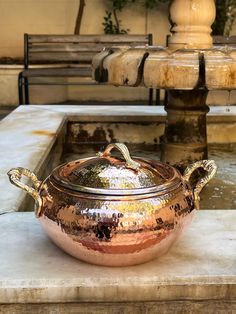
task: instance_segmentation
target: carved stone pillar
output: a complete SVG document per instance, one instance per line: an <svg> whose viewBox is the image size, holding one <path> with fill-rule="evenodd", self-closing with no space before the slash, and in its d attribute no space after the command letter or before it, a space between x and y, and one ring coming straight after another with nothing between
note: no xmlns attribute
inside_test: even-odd
<svg viewBox="0 0 236 314"><path fill-rule="evenodd" d="M215 0L172 0L170 7L170 20L172 25L173 25L171 29L172 35L169 40L169 48L172 49L186 48L195 49L207 49L212 47L211 26L215 19L216 10L215 9Z"/></svg>

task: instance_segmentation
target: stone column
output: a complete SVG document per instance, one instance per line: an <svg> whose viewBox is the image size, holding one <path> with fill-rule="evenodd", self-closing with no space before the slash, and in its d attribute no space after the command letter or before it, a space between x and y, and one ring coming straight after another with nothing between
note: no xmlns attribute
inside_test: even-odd
<svg viewBox="0 0 236 314"><path fill-rule="evenodd" d="M172 35L169 40L169 48L172 49L186 48L191 49L208 49L212 47L211 26L215 19L216 10L215 7L215 0L173 0L170 5L170 21L172 25L171 29Z"/></svg>
<svg viewBox="0 0 236 314"><path fill-rule="evenodd" d="M206 123L206 113L210 110L206 104L206 100L208 91L204 89L199 89L197 90L188 91L180 90L168 90L168 102L165 107L167 113L167 117L164 136L163 135L161 146L162 151L161 158L162 161L167 162L176 167L181 171L185 169L188 164L200 160L207 158L207 146Z"/></svg>
<svg viewBox="0 0 236 314"><path fill-rule="evenodd" d="M199 160L207 158L206 114L210 110L206 105L207 91L205 87L205 68L204 55L200 53L201 57L199 61L199 82L193 90L169 90L166 98L165 109L167 112L167 117L164 135L162 139L162 149L161 160L171 164L182 170L190 163ZM214 0L173 0L170 6L170 19L173 26L171 30L172 34L169 40L169 49L173 50L180 49L208 49L212 47L211 26L215 17L215 4Z"/></svg>

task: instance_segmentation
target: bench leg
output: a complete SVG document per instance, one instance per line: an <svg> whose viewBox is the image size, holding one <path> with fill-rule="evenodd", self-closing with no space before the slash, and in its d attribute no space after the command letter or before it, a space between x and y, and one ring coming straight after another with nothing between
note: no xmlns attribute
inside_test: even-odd
<svg viewBox="0 0 236 314"><path fill-rule="evenodd" d="M24 86L25 100L25 104L29 104L29 91L28 78L25 78L24 82Z"/></svg>
<svg viewBox="0 0 236 314"><path fill-rule="evenodd" d="M23 90L23 84L24 86L23 82L24 78L22 77L22 73L19 73L18 80L18 93L19 101L19 105L22 105L24 103Z"/></svg>
<svg viewBox="0 0 236 314"><path fill-rule="evenodd" d="M151 87L149 90L149 98L148 105L152 105L153 103L153 90Z"/></svg>
<svg viewBox="0 0 236 314"><path fill-rule="evenodd" d="M168 104L168 92L169 91L165 90L164 99L164 106L167 106Z"/></svg>
<svg viewBox="0 0 236 314"><path fill-rule="evenodd" d="M160 89L156 89L156 105L159 106L161 105L160 96Z"/></svg>

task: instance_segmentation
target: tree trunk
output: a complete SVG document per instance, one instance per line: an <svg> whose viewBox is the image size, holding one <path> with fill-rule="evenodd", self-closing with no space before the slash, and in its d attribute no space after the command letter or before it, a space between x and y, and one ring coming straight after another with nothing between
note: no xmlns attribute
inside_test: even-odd
<svg viewBox="0 0 236 314"><path fill-rule="evenodd" d="M79 34L80 34L81 23L82 21L83 13L85 4L85 0L80 0L80 2L77 16L75 26L74 34L78 35Z"/></svg>

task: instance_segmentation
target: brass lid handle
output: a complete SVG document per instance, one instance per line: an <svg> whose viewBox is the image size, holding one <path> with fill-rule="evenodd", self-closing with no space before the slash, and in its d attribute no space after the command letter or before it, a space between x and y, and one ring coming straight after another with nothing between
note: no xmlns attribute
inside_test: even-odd
<svg viewBox="0 0 236 314"><path fill-rule="evenodd" d="M14 185L24 190L34 198L36 202L35 211L36 218L37 217L39 217L41 213L42 205L42 200L38 190L41 184L41 181L39 181L36 175L28 169L20 167L16 167L18 168L13 168L7 173L9 177L10 182ZM34 187L31 187L21 181L23 175L30 179L32 182Z"/></svg>
<svg viewBox="0 0 236 314"><path fill-rule="evenodd" d="M136 171L140 168L141 165L137 162L132 159L129 152L128 148L124 144L120 143L112 143L108 145L104 151L105 152L100 152L97 154L101 157L111 156L110 155L110 153L113 148L115 148L119 150L123 156L126 162L126 167L132 169Z"/></svg>

